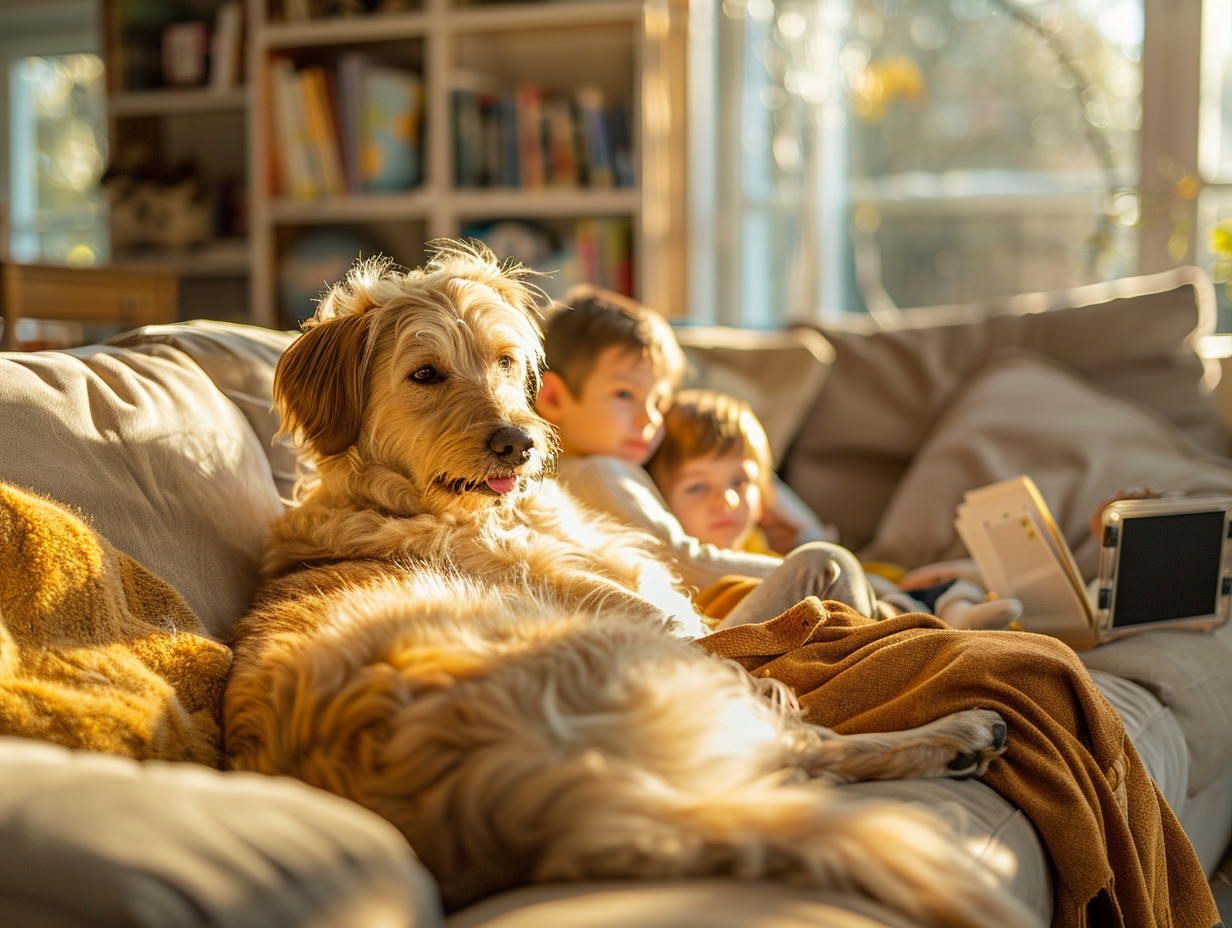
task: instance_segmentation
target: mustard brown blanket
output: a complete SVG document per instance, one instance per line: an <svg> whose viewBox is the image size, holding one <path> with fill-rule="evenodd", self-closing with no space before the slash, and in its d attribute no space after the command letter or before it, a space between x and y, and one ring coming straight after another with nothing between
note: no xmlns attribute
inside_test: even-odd
<svg viewBox="0 0 1232 928"><path fill-rule="evenodd" d="M110 544L64 506L0 482L0 734L36 738L68 746L147 759L191 760L217 767L221 761L220 716L223 690L232 655L226 646L209 638L191 610L171 587Z"/></svg>
<svg viewBox="0 0 1232 928"><path fill-rule="evenodd" d="M875 623L839 603L812 598L769 622L720 630L698 642L712 653L737 661L756 676L777 678L794 689L808 721L843 732L899 730L917 726L951 712L975 707L999 710L1010 728L1009 749L981 779L1023 810L1039 833L1055 867L1053 928L1083 928L1087 926L1208 928L1219 923L1219 915L1199 861L1175 817L1146 772L1117 715L1070 648L1047 636L997 631L956 631L932 615L908 614Z"/></svg>

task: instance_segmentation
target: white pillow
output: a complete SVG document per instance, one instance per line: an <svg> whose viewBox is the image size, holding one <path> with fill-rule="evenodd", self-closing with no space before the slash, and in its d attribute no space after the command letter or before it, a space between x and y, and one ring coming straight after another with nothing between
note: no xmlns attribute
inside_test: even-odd
<svg viewBox="0 0 1232 928"><path fill-rule="evenodd" d="M966 490L1026 473L1036 482L1087 579L1094 575L1098 564L1098 547L1087 526L1092 512L1107 495L1124 486L1146 483L1161 490L1194 493L1232 492L1232 462L1206 451L1153 411L1096 386L1060 364L1025 351L1002 354L975 372L957 389L893 493L872 541L861 555L914 567L934 561L967 556L954 528L955 509Z"/></svg>

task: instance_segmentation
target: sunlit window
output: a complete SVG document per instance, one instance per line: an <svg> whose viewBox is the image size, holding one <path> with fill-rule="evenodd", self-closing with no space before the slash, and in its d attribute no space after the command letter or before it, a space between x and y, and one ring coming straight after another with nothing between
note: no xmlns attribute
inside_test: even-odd
<svg viewBox="0 0 1232 928"><path fill-rule="evenodd" d="M1024 291L1056 289L1138 273L1143 264L1199 262L1218 275L1222 268L1217 250L1232 237L1232 203L1232 0L1205 0L1203 30L1202 157L1143 156L1144 79L1167 83L1172 65L1144 69L1146 0L819 0L724 0L708 29L694 81L715 86L714 144L699 144L695 177L715 187L711 196L694 195L694 228L719 230L697 250L693 279L719 274L719 286L699 292L692 315L720 322L769 326L849 311L893 315L899 308L971 302ZM1164 227L1162 246L1143 262L1143 227ZM1180 152L1197 150L1197 117ZM1152 100L1175 100L1156 86ZM1198 55L1196 28L1187 54Z"/></svg>
<svg viewBox="0 0 1232 928"><path fill-rule="evenodd" d="M10 249L13 260L84 266L106 259L108 235L104 202L99 182L106 162L105 105L102 60L95 54L71 54L56 56L32 56L16 60L9 71L10 121Z"/></svg>

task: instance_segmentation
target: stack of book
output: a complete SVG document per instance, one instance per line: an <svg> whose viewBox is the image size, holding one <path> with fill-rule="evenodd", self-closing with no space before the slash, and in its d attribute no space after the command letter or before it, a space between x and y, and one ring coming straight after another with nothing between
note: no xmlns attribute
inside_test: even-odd
<svg viewBox="0 0 1232 928"><path fill-rule="evenodd" d="M599 87L587 84L570 95L551 92L533 83L523 83L510 90L497 90L482 76L468 80L463 75L452 92L455 148L455 182L462 188L511 187L534 190L547 187L590 188L629 187L635 183L628 107L610 104Z"/></svg>
<svg viewBox="0 0 1232 928"><path fill-rule="evenodd" d="M309 200L355 194L406 191L421 183L422 175L422 146L423 84L421 75L411 70L386 65L357 52L341 56L334 71L317 64L297 69L289 59L279 58L272 61L271 74L275 131L276 174L280 193L292 199Z"/></svg>

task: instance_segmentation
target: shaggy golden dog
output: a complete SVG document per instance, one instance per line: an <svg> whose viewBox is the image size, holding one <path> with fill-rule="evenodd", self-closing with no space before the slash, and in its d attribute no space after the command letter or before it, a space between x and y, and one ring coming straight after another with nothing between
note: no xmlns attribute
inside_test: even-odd
<svg viewBox="0 0 1232 928"><path fill-rule="evenodd" d="M279 363L275 394L284 422L314 457L318 472L271 534L263 590L234 638L234 667L225 698L225 742L232 766L296 777L355 800L395 823L436 878L449 908L526 881L708 875L786 879L866 894L928 925L1001 927L1031 923L1014 905L986 886L938 820L904 805L854 802L827 784L854 778L978 775L1005 746L1005 726L995 713L971 710L904 734L841 736L803 722L787 694L684 640L698 622L646 537L579 510L548 476L554 456L554 434L532 409L542 360L534 290L519 267L498 265L482 246L440 242L429 264L409 273L377 261L359 265L321 301L316 316Z"/></svg>

